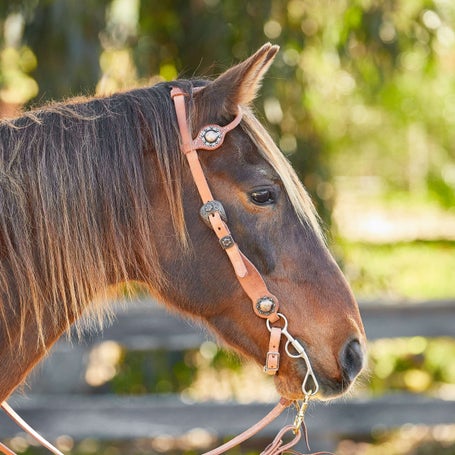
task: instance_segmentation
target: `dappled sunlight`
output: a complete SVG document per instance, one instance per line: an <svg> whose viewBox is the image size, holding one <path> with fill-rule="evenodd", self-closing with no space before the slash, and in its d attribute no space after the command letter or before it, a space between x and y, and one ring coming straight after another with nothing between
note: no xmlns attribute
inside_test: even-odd
<svg viewBox="0 0 455 455"><path fill-rule="evenodd" d="M415 196L411 198L402 192L388 193L385 189L385 183L382 179L373 176L356 178L340 177L335 180L335 189L337 196L334 208L333 215L340 236L349 241L360 241L380 244L402 242L410 242L418 240L455 240L455 208L447 209L437 205L426 196ZM451 179L451 166L442 170L448 175L444 178Z"/></svg>
<svg viewBox="0 0 455 455"><path fill-rule="evenodd" d="M96 93L100 95L108 95L129 88L137 87L137 75L130 49L105 49L100 56L100 64L103 74L96 88Z"/></svg>
<svg viewBox="0 0 455 455"><path fill-rule="evenodd" d="M110 380L116 375L118 363L120 362L122 354L122 350L119 344L113 341L105 341L91 349L87 367L85 374L85 379L88 385L95 387L101 386Z"/></svg>
<svg viewBox="0 0 455 455"><path fill-rule="evenodd" d="M273 0L269 2L230 0L202 0L178 3L137 0L107 0L86 6L79 2L25 0L0 4L0 117L16 116L21 109L74 95L105 96L182 77L213 77L269 40L282 47L253 106L277 144L296 169L312 197L327 228L330 245L360 304L405 302L410 308L415 302L442 299L452 302L455 297L455 4L452 0L396 0L388 3L375 0ZM174 399L189 407L202 403L270 403L278 401L273 378L265 375L259 365L241 361L211 341L176 348L148 346L146 335L143 350L132 349L110 339L88 347L81 375L83 390L95 394L135 395ZM417 337L370 340L368 371L344 401L371 400L390 394L406 394L451 402L455 400L455 339ZM352 439L343 436L336 449L337 455L414 455L455 453L455 425L451 424L428 427L408 424L391 431L379 420L372 432ZM62 434L54 443L67 454L134 455L138 453L201 453L218 439L210 430L196 427L177 436L164 433L157 437L109 443L90 438L79 440ZM17 453L38 454L30 440L17 432L8 443Z"/></svg>
<svg viewBox="0 0 455 455"><path fill-rule="evenodd" d="M214 401L237 401L241 403L262 402L276 402L279 398L274 386L273 379L265 375L258 365L250 363L239 364L230 362L228 355L221 365L219 359L226 355L212 342L205 342L195 357L195 364L197 368L197 373L194 380L190 386L182 392L182 398L187 402L216 400ZM216 358L218 354L218 362Z"/></svg>
<svg viewBox="0 0 455 455"><path fill-rule="evenodd" d="M38 86L35 80L27 74L34 69L37 63L34 55L30 48L24 46L18 49L12 47L8 47L0 51L0 73L3 78L3 83L0 92L0 100L6 104L21 105L37 95L38 93Z"/></svg>
<svg viewBox="0 0 455 455"><path fill-rule="evenodd" d="M418 301L425 299L452 299L454 294L453 271L455 267L455 241L417 241L410 243L403 242L380 244L345 241L338 243L344 271L354 291L359 299L368 301L375 300L392 303L405 300L409 302Z"/></svg>
<svg viewBox="0 0 455 455"><path fill-rule="evenodd" d="M394 431L384 431L378 428L373 437L374 442L357 442L349 440L342 441L339 445L336 451L337 455L376 455L431 454L439 453L448 455L452 454L455 446L455 425L437 425L431 428L421 425L405 425L401 429Z"/></svg>
<svg viewBox="0 0 455 455"><path fill-rule="evenodd" d="M30 47L21 44L21 36L23 32L24 22L24 17L20 14L10 14L5 20L3 26L4 46L0 46L0 102L5 105L20 106L38 95L38 83L28 74L36 68L37 64L36 57Z"/></svg>
<svg viewBox="0 0 455 455"><path fill-rule="evenodd" d="M371 373L369 388L375 394L381 394L387 391L408 391L414 393L424 393L441 397L446 393L448 397L453 396L453 390L455 382L455 341L449 338L437 339L428 339L421 337L386 339L370 342L369 349L370 360L369 365Z"/></svg>

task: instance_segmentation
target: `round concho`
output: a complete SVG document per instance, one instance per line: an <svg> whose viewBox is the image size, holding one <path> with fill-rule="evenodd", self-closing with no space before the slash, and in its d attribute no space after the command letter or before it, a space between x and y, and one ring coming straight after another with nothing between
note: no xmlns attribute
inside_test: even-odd
<svg viewBox="0 0 455 455"><path fill-rule="evenodd" d="M220 129L214 126L208 126L202 130L200 136L204 144L210 147L214 147L218 145L220 142L222 138L222 133Z"/></svg>
<svg viewBox="0 0 455 455"><path fill-rule="evenodd" d="M272 297L268 296L264 296L264 297L259 298L256 304L256 308L260 314L269 316L268 315L272 314L275 309L276 305Z"/></svg>

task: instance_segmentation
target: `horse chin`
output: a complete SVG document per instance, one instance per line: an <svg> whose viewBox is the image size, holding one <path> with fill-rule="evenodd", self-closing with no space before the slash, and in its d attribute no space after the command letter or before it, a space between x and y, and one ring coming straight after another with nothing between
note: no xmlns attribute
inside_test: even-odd
<svg viewBox="0 0 455 455"><path fill-rule="evenodd" d="M275 386L278 392L282 397L293 401L297 400L301 400L303 397L303 393L301 387L301 382L294 377L288 377L278 374L275 377Z"/></svg>
<svg viewBox="0 0 455 455"><path fill-rule="evenodd" d="M298 374L288 375L278 373L275 377L275 386L278 392L281 396L290 400L301 400L305 397L302 388L303 376ZM352 384L345 381L339 381L318 377L319 387L318 392L315 396L315 398L321 401L329 401L340 397L347 393L351 388Z"/></svg>

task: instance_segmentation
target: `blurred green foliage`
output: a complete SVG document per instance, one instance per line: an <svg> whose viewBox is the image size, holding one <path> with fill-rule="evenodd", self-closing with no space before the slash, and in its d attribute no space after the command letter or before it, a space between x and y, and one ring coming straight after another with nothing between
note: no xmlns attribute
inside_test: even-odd
<svg viewBox="0 0 455 455"><path fill-rule="evenodd" d="M352 242L340 240L337 246L342 262L343 269L355 294L361 299L404 300L415 300L452 298L454 294L453 272L455 268L455 241L419 241L388 244L376 244L361 242Z"/></svg>
<svg viewBox="0 0 455 455"><path fill-rule="evenodd" d="M370 358L369 367L371 372L371 376L368 387L373 394L380 395L392 391L409 391L415 393L424 393L441 397L453 396L455 380L455 364L447 360L455 357L455 340L447 338L430 340L422 337L416 337L408 339L385 339L376 341L370 344L369 352Z"/></svg>
<svg viewBox="0 0 455 455"><path fill-rule="evenodd" d="M175 393L192 400L209 390L198 390L198 388L207 388L209 383L213 390L205 396L216 395L216 388L228 389L224 399L229 400L238 399L235 381L226 381L227 375L216 374L223 372L239 380L245 373L251 377L251 365L242 363L238 357L233 357L232 353L210 343L213 347L213 354L208 358L204 352L205 348L180 351L127 351L116 367L116 375L100 389L104 391L108 390L118 394ZM447 360L455 357L455 341L450 338L429 339L422 337L382 339L371 342L369 347L368 382L358 387L357 394L381 395L391 391L421 393L442 397L452 396L455 391L455 363ZM249 391L249 400L260 400L267 385L272 388L270 378L263 376L254 377L255 387ZM192 386L192 397L187 391Z"/></svg>
<svg viewBox="0 0 455 455"><path fill-rule="evenodd" d="M431 201L452 212L455 206L455 4L452 0L188 0L88 0L18 0L0 2L0 113L9 113L8 106L21 106L81 94L102 94L129 87L196 75L214 77L270 40L282 48L267 77L255 107L284 153L288 155L313 197L323 218L329 223L337 187L332 176L374 176L380 181L386 195L398 191L410 199ZM366 297L421 298L453 297L454 241L383 245L346 241L340 244L341 257L356 294ZM454 363L446 361L455 357L453 340L382 340L372 344L370 392L379 393L389 389L434 393L455 380ZM105 386L119 393L160 393L184 391L199 375L198 352L155 352L125 352L114 378ZM111 445L105 447L94 441L85 441L72 454L102 453L106 454L151 453L148 449ZM218 349L203 367L241 374L239 362ZM377 450L362 453L399 453L386 443ZM429 453L454 453L452 446L440 452L430 445ZM365 183L362 189L367 194L375 190ZM350 445L344 453L355 454L354 447ZM31 448L24 453L43 453Z"/></svg>
<svg viewBox="0 0 455 455"><path fill-rule="evenodd" d="M196 382L198 374L205 374L208 370L217 371L227 371L231 374L241 373L243 367L241 360L231 352L218 348L214 343L208 342L202 345L200 349L193 349L172 351L168 350L124 351L116 366L116 374L108 383L100 387L101 392L108 390L117 394L178 393L186 392L189 387ZM235 394L231 390L231 397Z"/></svg>
<svg viewBox="0 0 455 455"><path fill-rule="evenodd" d="M191 351L180 351L157 350L153 351L142 351L138 352L130 351L126 351L124 357L118 366L117 373L108 386L112 392L119 394L173 393L180 393L193 382L196 372L196 368L192 360L194 353Z"/></svg>
<svg viewBox="0 0 455 455"><path fill-rule="evenodd" d="M330 175L379 175L389 187L427 194L446 207L454 207L455 169L454 161L455 117L455 86L452 75L455 68L455 4L448 0L349 0L315 2L303 0L193 0L147 1L111 0L80 2L73 0L22 0L2 3L0 9L1 47L33 52L37 65L22 67L22 77L32 77L39 86L15 84L5 62L0 67L0 100L17 87L22 103L34 98L41 102L48 99L108 90L196 74L213 76L250 53L269 40L281 45L282 50L266 81L257 107L284 152L289 155L316 201L323 218L329 220L334 194ZM21 79L16 71L14 81Z"/></svg>

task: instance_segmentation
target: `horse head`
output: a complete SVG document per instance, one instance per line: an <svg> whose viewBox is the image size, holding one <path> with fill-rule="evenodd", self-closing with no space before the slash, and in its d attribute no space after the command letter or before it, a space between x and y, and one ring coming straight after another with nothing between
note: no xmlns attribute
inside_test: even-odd
<svg viewBox="0 0 455 455"><path fill-rule="evenodd" d="M346 392L362 369L364 363L365 335L357 304L342 273L326 247L311 201L292 168L249 108L258 91L263 77L278 51L278 47L267 44L248 59L226 71L213 81L181 81L174 84L185 87L188 122L192 131L196 132L206 125L228 125L237 115L241 109L243 120L227 134L222 145L214 151L199 150L199 160L215 199L223 204L231 233L242 251L256 267L270 291L280 302L280 311L288 321L287 329L304 348L318 381L320 398L329 398ZM251 301L239 284L229 260L220 247L218 240L198 215L201 202L188 166L183 162L181 188L184 225L180 233L174 228L168 201L163 195L160 178L150 170L149 192L152 205L160 215L154 218L154 232L160 233L156 240L157 254L167 283L154 291L159 298L171 306L207 323L210 328L234 349L263 365L268 350L269 332L266 324L252 310ZM282 345L280 367L275 377L276 387L281 395L290 399L302 398L302 383L309 365L301 359L285 355ZM146 158L152 169L157 167L151 152ZM173 134L179 137L176 118ZM281 327L284 321L277 321L276 325Z"/></svg>
<svg viewBox="0 0 455 455"><path fill-rule="evenodd" d="M312 204L298 177L249 108L263 78L279 48L267 44L247 60L228 70L215 80L176 81L101 98L84 99L54 104L31 112L13 120L0 123L0 203L0 358L5 367L0 374L0 400L4 400L67 328L91 309L101 317L110 286L133 279L146 282L153 294L173 308L206 322L222 339L238 351L262 364L268 352L269 330L292 334L292 347L281 345L281 364L276 375L276 387L284 397L294 399L302 397L304 380L311 366L322 398L345 393L363 367L365 336L358 307L344 278L325 245ZM231 234L240 250L225 249L230 254L237 250L234 269L216 237L199 216L201 198L184 154L186 141L198 150L199 172L206 177L211 195L224 206ZM265 321L259 313L272 302L268 299L252 303L251 294L256 292L256 283L276 299L274 313ZM187 114L177 116L171 91L178 88ZM205 142L218 145L210 150L191 139L202 129ZM242 281L254 275L255 279L247 291ZM184 139L178 119L191 131ZM304 353L297 358L286 355L296 348ZM317 388L306 384L313 393Z"/></svg>

